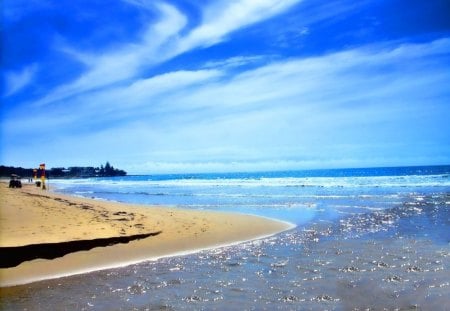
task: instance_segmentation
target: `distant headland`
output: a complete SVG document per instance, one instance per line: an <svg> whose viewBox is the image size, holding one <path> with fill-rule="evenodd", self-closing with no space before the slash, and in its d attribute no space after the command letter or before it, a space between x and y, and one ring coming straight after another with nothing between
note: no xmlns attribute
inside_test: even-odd
<svg viewBox="0 0 450 311"><path fill-rule="evenodd" d="M47 178L79 178L102 177L106 177L123 176L127 175L127 172L123 170L115 168L107 161L106 164L99 167L87 167L75 166L66 168L64 167L59 167L53 168L46 170L46 174ZM14 174L24 177L28 177L33 176L33 168L26 168L0 165L0 177L8 177Z"/></svg>

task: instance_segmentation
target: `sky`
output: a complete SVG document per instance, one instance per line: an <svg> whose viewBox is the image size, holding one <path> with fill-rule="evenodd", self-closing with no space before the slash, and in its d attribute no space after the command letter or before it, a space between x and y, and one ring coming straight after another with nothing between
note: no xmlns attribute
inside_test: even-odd
<svg viewBox="0 0 450 311"><path fill-rule="evenodd" d="M99 166L107 161L130 174L246 171L450 164L450 2L446 0L329 0L325 1L303 0L76 0L3 0L1 32L1 117L0 165L34 167L46 162L47 167Z"/></svg>

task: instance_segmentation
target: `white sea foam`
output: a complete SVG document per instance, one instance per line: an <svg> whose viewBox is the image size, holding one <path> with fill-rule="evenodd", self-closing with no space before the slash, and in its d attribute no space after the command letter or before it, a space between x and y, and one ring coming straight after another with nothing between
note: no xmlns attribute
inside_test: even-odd
<svg viewBox="0 0 450 311"><path fill-rule="evenodd" d="M155 180L138 178L134 176L121 177L120 179L114 178L60 179L52 180L52 183L62 188L69 186L107 186L127 188L140 187L179 187L183 188L188 187L196 188L227 187L241 187L245 188L264 187L310 187L337 188L341 187L348 188L381 187L450 187L450 178L446 175L411 175L407 176L381 176L359 177L306 177L242 178L184 179Z"/></svg>

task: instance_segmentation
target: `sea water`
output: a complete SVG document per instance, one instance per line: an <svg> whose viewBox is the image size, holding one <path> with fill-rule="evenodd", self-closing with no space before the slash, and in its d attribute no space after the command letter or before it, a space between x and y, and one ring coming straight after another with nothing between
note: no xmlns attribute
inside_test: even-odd
<svg viewBox="0 0 450 311"><path fill-rule="evenodd" d="M50 180L50 185L58 192L104 200L185 208L224 211L260 215L294 223L296 228L269 238L178 257L167 258L116 269L102 271L3 289L0 308L10 310L24 309L147 310L300 310L404 309L447 310L450 303L450 166L418 167L212 174L151 175L88 179Z"/></svg>

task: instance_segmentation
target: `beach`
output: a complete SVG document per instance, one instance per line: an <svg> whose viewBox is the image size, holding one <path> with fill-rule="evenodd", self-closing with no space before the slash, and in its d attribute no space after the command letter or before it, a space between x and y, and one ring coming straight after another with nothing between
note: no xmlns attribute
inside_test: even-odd
<svg viewBox="0 0 450 311"><path fill-rule="evenodd" d="M0 287L0 310L317 310L415 310L448 310L450 282L450 216L450 166L437 167L372 168L307 171L158 175L50 180L50 192L27 185L22 189L0 188L2 203L20 199L11 212L21 225L13 227L19 234L4 236L4 219L7 209L2 207L1 239L3 250L9 245L23 245L23 241L33 241L38 247L38 252L47 257L46 248L57 252L79 248L80 250L52 259L35 259L0 271L14 271L15 281L25 280L28 284ZM38 223L40 240L28 230L37 222L27 218L37 213L36 218L56 220L58 230L51 231L50 221ZM67 216L77 212L82 213L75 217L85 231L74 230L77 224ZM271 218L295 224L295 228L271 235L284 229L285 222L274 222ZM79 240L65 242L70 234ZM46 211L46 215L39 215L38 211ZM17 211L26 208L21 215Z"/></svg>
<svg viewBox="0 0 450 311"><path fill-rule="evenodd" d="M20 189L9 189L6 183L0 183L1 210L0 217L0 246L3 250L18 249L32 245L37 249L44 247L64 248L64 243L76 241L84 245L89 241L106 242L107 246L94 246L87 250L74 251L53 259L38 258L21 262L18 266L0 268L0 286L8 286L83 273L109 268L119 267L144 261L228 245L272 235L291 228L290 224L261 217L223 212L185 210L173 207L132 205L63 195L43 190L27 183Z"/></svg>

